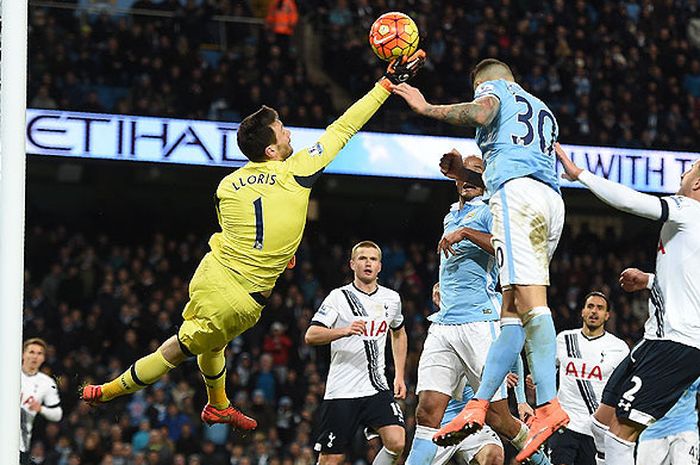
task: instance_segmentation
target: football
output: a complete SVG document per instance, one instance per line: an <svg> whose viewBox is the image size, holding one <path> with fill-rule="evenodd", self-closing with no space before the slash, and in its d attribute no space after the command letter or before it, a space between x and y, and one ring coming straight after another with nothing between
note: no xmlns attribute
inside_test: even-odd
<svg viewBox="0 0 700 465"><path fill-rule="evenodd" d="M408 15L398 12L390 12L382 15L372 24L369 34L369 41L373 51L382 60L389 61L397 57L404 55L409 56L417 50L419 41L419 31L414 21Z"/></svg>

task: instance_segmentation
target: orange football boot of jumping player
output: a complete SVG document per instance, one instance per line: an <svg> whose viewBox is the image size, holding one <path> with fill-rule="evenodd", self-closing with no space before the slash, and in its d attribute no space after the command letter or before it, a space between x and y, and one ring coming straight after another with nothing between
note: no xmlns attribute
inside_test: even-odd
<svg viewBox="0 0 700 465"><path fill-rule="evenodd" d="M80 398L88 404L93 406L102 402L100 399L102 395L102 385L94 385L88 384L82 387Z"/></svg>
<svg viewBox="0 0 700 465"><path fill-rule="evenodd" d="M535 409L534 421L531 423L529 433L522 450L516 456L516 461L520 463L526 460L535 453L544 442L557 431L567 426L569 422L569 415L562 409L556 397L548 403Z"/></svg>
<svg viewBox="0 0 700 465"><path fill-rule="evenodd" d="M439 430L433 437L433 442L439 446L449 446L458 444L466 437L480 430L484 426L486 414L489 407L489 401L473 398L468 402L460 413L450 422Z"/></svg>

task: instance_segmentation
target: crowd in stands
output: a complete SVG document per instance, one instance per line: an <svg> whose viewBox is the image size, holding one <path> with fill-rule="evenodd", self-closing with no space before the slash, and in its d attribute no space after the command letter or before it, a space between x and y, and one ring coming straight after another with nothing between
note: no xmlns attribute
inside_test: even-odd
<svg viewBox="0 0 700 465"><path fill-rule="evenodd" d="M700 44L690 23L700 12L697 2L640 0L554 1L507 0L470 2L405 0L370 2L366 0L317 0L319 5L316 23L325 36L325 66L355 94L359 94L381 70L375 58L366 52L366 32L375 17L391 8L404 12L416 20L423 39L422 44L430 58L427 68L416 81L431 102L450 103L469 100L472 94L468 74L472 67L484 57L496 57L508 63L523 86L542 99L553 109L560 126L560 140L584 144L630 147L665 147L697 149L694 136L700 128ZM399 113L391 117L405 132L446 131L454 135L465 134L463 129L449 129L438 124Z"/></svg>
<svg viewBox="0 0 700 465"><path fill-rule="evenodd" d="M299 23L313 25L312 48L322 48L322 68L354 98L367 90L385 66L371 52L366 38L370 23L383 12L394 10L405 12L416 20L430 61L416 82L433 102L446 103L468 100L472 93L468 75L471 67L482 57L498 57L511 65L521 83L553 108L560 124L561 140L576 143L632 147L656 147L698 150L695 135L700 129L700 63L697 2L673 0L548 0L542 1L514 0L459 2L448 0L308 0L298 3L293 0L119 0L137 10L157 10L170 14L168 18L111 14L108 5L100 14L31 7L30 106L40 107L186 117L239 119L265 103L278 109L284 121L292 125L325 126L341 109L333 108L327 87L309 83L306 62L298 46ZM470 131L415 117L397 98L370 123L373 130L470 135ZM264 26L238 22L219 23L211 19L217 15L248 17L256 14L265 19Z"/></svg>
<svg viewBox="0 0 700 465"><path fill-rule="evenodd" d="M290 46L289 34L276 26L285 16L270 9L269 27L239 22L218 22L211 20L215 15L250 18L252 13L247 1L239 0L196 2L140 0L131 5L133 15L113 14L106 8L97 13L36 7L30 10L30 60L29 107L204 119L221 119L236 120L256 110L263 104L274 105L283 119L299 125L325 126L328 115L336 114L325 89L310 84L296 48ZM228 45L225 50L212 49L211 43L220 44L224 39ZM155 12L164 16L146 16L140 12ZM287 31L295 26L287 24Z"/></svg>
<svg viewBox="0 0 700 465"><path fill-rule="evenodd" d="M87 235L63 226L31 226L27 233L24 326L24 337L42 337L50 343L44 370L57 379L65 413L61 423L36 422L32 453L39 464L57 465L314 465L314 418L322 397L329 359L327 349L305 346L302 338L316 309L330 290L352 279L347 263L351 243L337 242L317 234L304 240L297 254L297 267L283 273L258 324L227 347L227 392L236 405L260 422L257 431L244 438L224 425L203 426L198 415L207 398L195 362L188 361L148 389L94 408L78 401L78 387L85 382L103 382L121 373L133 360L148 353L176 331L188 293L187 284L198 262L207 249L206 238L192 234L178 238L157 234L146 240L104 232ZM575 236L566 230L552 267L551 304L558 330L578 327L581 298L592 289L609 293L614 307L608 328L630 343L640 338L647 309L644 294L623 294L616 283L620 271L629 265L651 270L654 245L607 233L604 241L584 227ZM428 325L427 316L435 310L430 301L430 289L436 280L439 261L433 241L407 242L379 240L384 252L381 283L400 292L409 335L408 378L409 395L402 407L412 436L417 362ZM369 464L378 448L359 438L347 463Z"/></svg>

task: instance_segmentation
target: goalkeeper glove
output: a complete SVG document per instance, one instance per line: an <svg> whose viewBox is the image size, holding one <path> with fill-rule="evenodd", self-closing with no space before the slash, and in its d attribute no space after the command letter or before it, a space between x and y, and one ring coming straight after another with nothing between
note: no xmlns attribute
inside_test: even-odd
<svg viewBox="0 0 700 465"><path fill-rule="evenodd" d="M419 49L410 56L401 56L391 61L388 66L383 78L379 81L386 89L391 91L391 86L400 84L407 81L416 75L418 71L425 63L426 55L424 51Z"/></svg>

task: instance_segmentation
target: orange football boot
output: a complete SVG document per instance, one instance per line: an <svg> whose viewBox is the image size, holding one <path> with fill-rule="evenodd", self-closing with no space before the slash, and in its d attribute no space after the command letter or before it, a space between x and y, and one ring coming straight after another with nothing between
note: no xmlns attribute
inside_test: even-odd
<svg viewBox="0 0 700 465"><path fill-rule="evenodd" d="M224 423L229 424L236 429L240 431L249 431L254 430L257 426L257 421L247 416L231 405L230 405L224 409L218 409L208 403L201 412L201 420L209 425L217 423Z"/></svg>
<svg viewBox="0 0 700 465"><path fill-rule="evenodd" d="M535 416L534 420L531 424L529 433L522 450L516 456L516 462L523 462L533 455L546 440L557 431L567 426L569 422L569 417L559 404L558 399L554 398L549 403L535 409Z"/></svg>
<svg viewBox="0 0 700 465"><path fill-rule="evenodd" d="M458 444L466 437L482 429L489 406L489 401L473 398L468 402L460 413L450 422L439 430L433 437L433 442L439 446L449 446Z"/></svg>
<svg viewBox="0 0 700 465"><path fill-rule="evenodd" d="M94 385L88 384L83 386L80 397L83 401L93 406L97 404L102 403L101 399L102 393L102 385Z"/></svg>

